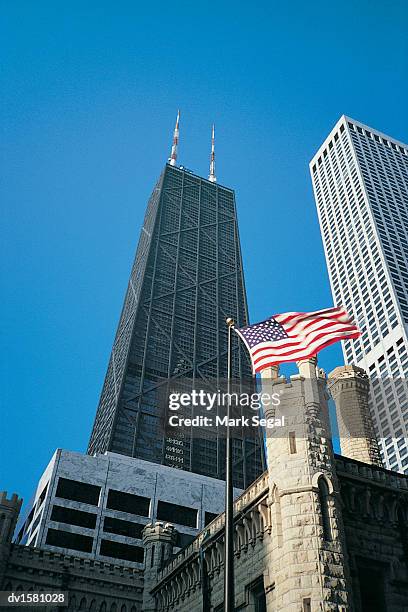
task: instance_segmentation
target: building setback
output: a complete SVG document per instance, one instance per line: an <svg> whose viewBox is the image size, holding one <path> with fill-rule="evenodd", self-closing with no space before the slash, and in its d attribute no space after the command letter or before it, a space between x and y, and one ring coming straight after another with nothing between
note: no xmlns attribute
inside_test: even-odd
<svg viewBox="0 0 408 612"><path fill-rule="evenodd" d="M342 116L309 164L334 303L345 307L358 323L362 332L361 338L342 342L345 363L360 366L368 372L372 382L370 407L381 452L387 467L408 473L408 398L406 380L408 366L408 146L350 118Z"/></svg>

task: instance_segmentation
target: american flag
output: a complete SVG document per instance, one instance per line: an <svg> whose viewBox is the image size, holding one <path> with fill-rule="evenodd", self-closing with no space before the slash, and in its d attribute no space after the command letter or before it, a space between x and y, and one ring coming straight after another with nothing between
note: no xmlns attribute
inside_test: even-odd
<svg viewBox="0 0 408 612"><path fill-rule="evenodd" d="M312 357L325 347L337 341L360 337L360 332L343 307L335 307L312 312L291 312L275 315L262 322L235 330L245 343L251 356L252 365L254 373L259 372L266 368L280 363L296 361Z"/></svg>

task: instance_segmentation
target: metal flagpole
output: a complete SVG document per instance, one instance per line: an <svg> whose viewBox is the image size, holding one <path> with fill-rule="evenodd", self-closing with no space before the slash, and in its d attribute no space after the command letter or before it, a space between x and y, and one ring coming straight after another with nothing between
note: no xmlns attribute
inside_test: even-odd
<svg viewBox="0 0 408 612"><path fill-rule="evenodd" d="M202 612L207 612L210 608L210 601L208 587L208 579L206 563L204 556L204 552L203 547L205 540L210 536L210 532L208 529L205 533L200 543L199 551L199 555L201 575L202 601Z"/></svg>
<svg viewBox="0 0 408 612"><path fill-rule="evenodd" d="M232 367L232 334L235 324L233 318L227 318L226 322L228 330L228 346L227 379L227 409L226 456L226 477L225 500L225 541L224 564L224 608L225 612L234 612L235 605L234 596L234 556L233 533L233 485L232 462L232 441L230 437L230 431L229 420L231 416L230 403Z"/></svg>

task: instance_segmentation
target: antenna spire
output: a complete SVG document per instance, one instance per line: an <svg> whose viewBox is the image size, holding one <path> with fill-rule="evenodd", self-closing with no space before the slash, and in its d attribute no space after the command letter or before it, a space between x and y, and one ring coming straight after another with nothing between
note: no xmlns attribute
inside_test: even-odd
<svg viewBox="0 0 408 612"><path fill-rule="evenodd" d="M213 123L212 130L211 148L210 163L210 173L208 179L211 182L215 182L217 181L215 173L215 127Z"/></svg>
<svg viewBox="0 0 408 612"><path fill-rule="evenodd" d="M177 157L177 153L179 137L179 127L180 111L178 110L176 122L174 131L173 140L171 151L171 155L169 159L169 163L172 167L176 165Z"/></svg>

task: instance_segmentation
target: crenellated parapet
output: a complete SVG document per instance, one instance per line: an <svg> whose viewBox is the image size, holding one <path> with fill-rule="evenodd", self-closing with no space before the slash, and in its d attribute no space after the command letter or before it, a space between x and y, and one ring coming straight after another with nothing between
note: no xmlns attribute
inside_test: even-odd
<svg viewBox="0 0 408 612"><path fill-rule="evenodd" d="M9 499L6 491L0 491L0 588L3 581L10 553L12 539L23 501L15 492Z"/></svg>
<svg viewBox="0 0 408 612"><path fill-rule="evenodd" d="M0 491L0 544L7 544L11 542L15 527L21 508L22 502L23 500L15 492L9 499L6 491Z"/></svg>
<svg viewBox="0 0 408 612"><path fill-rule="evenodd" d="M19 512L21 508L22 502L23 500L15 493L13 493L9 500L7 491L0 491L0 508L4 509L9 508L7 509Z"/></svg>

